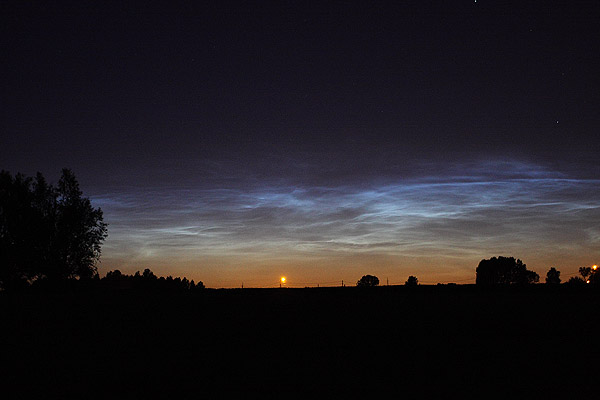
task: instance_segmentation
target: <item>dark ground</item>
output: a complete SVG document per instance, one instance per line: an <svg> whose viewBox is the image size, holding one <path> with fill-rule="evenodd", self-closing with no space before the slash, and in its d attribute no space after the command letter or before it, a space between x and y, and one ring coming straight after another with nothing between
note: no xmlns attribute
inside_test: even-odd
<svg viewBox="0 0 600 400"><path fill-rule="evenodd" d="M0 293L1 341L0 397L9 398L29 397L41 392L43 398L88 397L121 398L200 398L207 394L236 392L258 394L268 397L293 397L294 393L324 396L381 391L396 394L469 394L486 398L504 395L511 397L592 398L597 389L600 291L551 288L539 285L527 289L484 290L473 286L441 286L357 288L208 290L193 294L149 294L127 291L55 294L29 293L14 294Z"/></svg>

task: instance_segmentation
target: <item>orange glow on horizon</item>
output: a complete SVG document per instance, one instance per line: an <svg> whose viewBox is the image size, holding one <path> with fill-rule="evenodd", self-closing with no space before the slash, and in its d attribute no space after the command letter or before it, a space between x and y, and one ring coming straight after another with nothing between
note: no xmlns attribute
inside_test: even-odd
<svg viewBox="0 0 600 400"><path fill-rule="evenodd" d="M428 285L455 283L459 285L475 283L477 263L482 259L478 257L467 260L452 260L441 257L435 262L429 259L385 256L370 254L339 255L319 258L306 258L292 256L265 261L258 258L240 258L232 256L222 257L213 255L200 259L159 259L151 263L147 259L133 260L129 263L110 257L104 258L98 268L101 278L109 271L118 269L123 273L132 275L136 272L148 268L158 276L185 277L189 280L200 281L208 288L239 288L242 281L245 288L267 288L283 286L293 288L340 286L342 279L346 286L354 286L363 275L369 273L378 277L384 284L389 277L389 285L403 285L409 275L417 276L419 282ZM579 275L578 269L582 264L593 268L585 258L561 259L551 257L538 262L528 262L527 267L542 276L548 269L546 265L562 264L561 275ZM523 254L526 260L533 259L533 255ZM288 281L288 274L294 277ZM592 272L597 273L598 269Z"/></svg>

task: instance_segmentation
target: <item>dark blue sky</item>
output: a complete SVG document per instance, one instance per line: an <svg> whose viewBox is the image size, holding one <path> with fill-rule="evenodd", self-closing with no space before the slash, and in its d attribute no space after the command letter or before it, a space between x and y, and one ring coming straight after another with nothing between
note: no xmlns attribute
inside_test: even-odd
<svg viewBox="0 0 600 400"><path fill-rule="evenodd" d="M597 260L600 241L598 200L600 104L600 16L592 1L498 2L481 0L441 2L279 2L255 4L243 2L137 2L105 4L101 2L2 2L2 83L0 168L32 174L39 170L55 181L61 167L71 167L95 204L102 207L110 227L100 271L117 267L128 271L150 266L162 273L182 273L215 285L233 285L242 279L264 285L283 272L309 282L357 278L371 270L402 282L410 272L430 282L472 278L478 260L500 254L520 257L543 276L551 264L570 272Z"/></svg>

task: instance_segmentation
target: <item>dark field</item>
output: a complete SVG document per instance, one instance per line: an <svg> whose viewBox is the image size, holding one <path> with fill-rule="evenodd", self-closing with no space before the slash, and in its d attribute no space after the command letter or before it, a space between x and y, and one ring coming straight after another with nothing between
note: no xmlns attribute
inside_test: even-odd
<svg viewBox="0 0 600 400"><path fill-rule="evenodd" d="M297 393L324 396L383 391L396 394L470 394L486 397L505 395L510 397L589 398L597 391L600 292L538 285L525 289L484 290L473 286L440 286L356 288L207 290L193 294L149 294L123 291L96 293L43 294L39 293L0 294L1 339L2 347L0 378L2 393L12 392L10 398L28 397L41 392L43 397L166 398L200 398L207 394L222 393L261 394L267 397L288 397Z"/></svg>

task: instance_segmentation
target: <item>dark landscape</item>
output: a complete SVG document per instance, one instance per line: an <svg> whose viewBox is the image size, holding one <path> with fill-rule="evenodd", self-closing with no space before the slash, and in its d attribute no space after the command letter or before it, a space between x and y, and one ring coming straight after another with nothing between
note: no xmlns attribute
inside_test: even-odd
<svg viewBox="0 0 600 400"><path fill-rule="evenodd" d="M186 294L149 293L130 290L66 290L59 293L0 293L0 316L2 320L2 390L15 389L17 394L44 393L45 397L71 397L138 398L148 395L167 397L178 394L185 398L198 398L208 393L262 394L269 397L286 397L307 392L320 397L343 393L452 394L469 393L480 396L499 395L526 397L546 394L551 398L582 398L598 392L595 365L599 355L597 343L600 292L589 287L549 287L545 285L484 289L474 286L441 285L409 287L205 290Z"/></svg>

